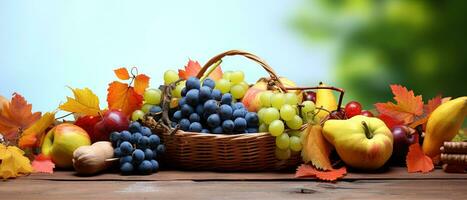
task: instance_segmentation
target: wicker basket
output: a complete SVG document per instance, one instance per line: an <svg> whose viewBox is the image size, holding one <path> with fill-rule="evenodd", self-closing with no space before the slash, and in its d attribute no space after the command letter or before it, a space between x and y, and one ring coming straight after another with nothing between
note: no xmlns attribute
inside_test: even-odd
<svg viewBox="0 0 467 200"><path fill-rule="evenodd" d="M292 155L290 159L286 160L278 160L275 156L275 138L268 133L250 133L229 135L225 134L214 134L187 132L170 127L171 123L169 119L167 110L170 103L170 94L175 84L164 88L164 93L162 119L156 122L152 116L146 117L145 123L160 135L167 148L165 157L163 159L164 164L175 168L189 170L237 171L272 171L294 169L301 161L299 154ZM236 50L232 50L220 54L212 58L203 66L198 75L198 78L202 77L211 65L216 63L220 63L221 59L227 56L241 55L254 61L261 65L270 75L269 82L269 86L281 90L286 91L273 69L265 62L255 55L245 52Z"/></svg>

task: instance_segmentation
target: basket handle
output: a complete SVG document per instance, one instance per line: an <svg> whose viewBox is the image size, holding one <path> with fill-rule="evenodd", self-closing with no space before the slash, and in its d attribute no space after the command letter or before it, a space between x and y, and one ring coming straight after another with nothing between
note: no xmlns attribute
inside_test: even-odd
<svg viewBox="0 0 467 200"><path fill-rule="evenodd" d="M287 91L277 74L266 62L257 56L248 52L243 51L239 50L230 50L219 54L215 56L209 60L207 62L201 69L197 74L197 78L199 78L203 77L208 69L214 64L222 60L222 58L229 56L233 56L238 55L243 56L257 63L269 74L270 78L271 78L269 84L272 86L276 85L275 86L279 87L279 89L285 92Z"/></svg>

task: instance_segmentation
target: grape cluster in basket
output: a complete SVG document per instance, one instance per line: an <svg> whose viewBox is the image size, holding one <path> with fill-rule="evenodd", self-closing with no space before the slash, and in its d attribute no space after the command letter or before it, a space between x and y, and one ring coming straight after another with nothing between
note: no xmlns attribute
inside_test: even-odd
<svg viewBox="0 0 467 200"><path fill-rule="evenodd" d="M159 164L156 158L165 153L165 146L161 142L159 136L152 134L151 130L147 127L142 125L138 122L132 122L129 127L129 129L124 131L111 133L110 140L114 147L114 157L119 158L120 170L122 174L150 174L153 172L157 172L159 168Z"/></svg>
<svg viewBox="0 0 467 200"><path fill-rule="evenodd" d="M235 102L237 97L242 96L238 94L235 96L228 92L222 93L221 90L216 88L216 82L209 78L205 79L201 85L199 78L191 77L185 82L185 86L181 91L181 97L178 103L179 107L173 114L171 119L176 125L178 124L183 131L222 134L245 133L254 133L258 132L258 127L259 119L256 113L248 111L241 102ZM228 91L227 88L221 88L225 91Z"/></svg>

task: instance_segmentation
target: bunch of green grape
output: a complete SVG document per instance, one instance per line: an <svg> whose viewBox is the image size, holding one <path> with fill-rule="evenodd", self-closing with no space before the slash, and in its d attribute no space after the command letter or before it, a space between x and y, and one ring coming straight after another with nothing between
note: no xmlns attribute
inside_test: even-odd
<svg viewBox="0 0 467 200"><path fill-rule="evenodd" d="M289 158L292 152L298 152L302 150L301 133L300 129L305 122L307 121L302 118L308 116L308 113L313 113L315 109L315 104L311 101L299 102L298 96L294 93L282 93L269 91L265 91L260 94L261 109L258 112L260 122L259 131L262 132L269 132L272 136L276 137L276 150L275 154L278 159L285 160Z"/></svg>
<svg viewBox="0 0 467 200"><path fill-rule="evenodd" d="M222 74L223 75L222 79L217 80L216 83L216 89L220 90L222 94L229 93L231 93L234 99L239 99L243 98L243 97L249 88L249 84L245 82L244 77L245 77L243 72L241 71L227 71Z"/></svg>

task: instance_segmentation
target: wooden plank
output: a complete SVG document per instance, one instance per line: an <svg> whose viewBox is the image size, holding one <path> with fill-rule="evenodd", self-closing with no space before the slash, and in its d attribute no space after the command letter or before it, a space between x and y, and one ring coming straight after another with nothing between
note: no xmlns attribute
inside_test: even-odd
<svg viewBox="0 0 467 200"><path fill-rule="evenodd" d="M312 182L282 181L207 181L200 182L188 181L90 181L83 182L79 181L61 181L19 179L12 181L0 182L0 196L1 200L36 199L109 199L113 200L124 199L213 199L255 199L260 200L265 199L269 200L284 199L392 199L467 199L466 180L370 180L342 181L335 184L330 183Z"/></svg>
<svg viewBox="0 0 467 200"><path fill-rule="evenodd" d="M180 171L163 171L147 176L123 176L117 173L108 173L87 177L82 177L78 176L72 171L59 171L52 174L33 174L29 176L20 178L20 179L37 180L64 180L87 181L95 181L104 180L108 181L112 180L119 181L117 180L127 181L131 180L146 181L164 181L187 180L203 181L224 180L301 180L299 179L295 179L293 173L264 172L256 173L240 173L204 172ZM431 179L467 179L467 174L454 174L446 173L438 169L433 172L425 174L419 173L408 173L405 168L392 168L385 172L373 173L359 173L353 172L344 177L344 180L386 180ZM309 180L314 178L305 178Z"/></svg>

